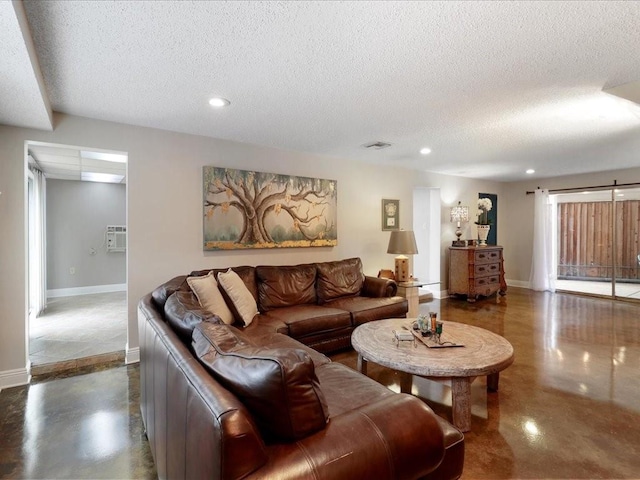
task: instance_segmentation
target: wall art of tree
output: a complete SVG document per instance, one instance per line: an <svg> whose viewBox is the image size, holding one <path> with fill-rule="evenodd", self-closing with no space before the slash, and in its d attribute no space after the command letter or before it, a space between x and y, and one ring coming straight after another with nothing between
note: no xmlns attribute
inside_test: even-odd
<svg viewBox="0 0 640 480"><path fill-rule="evenodd" d="M337 181L206 166L203 169L204 222L204 250L219 250L257 248L337 246Z"/></svg>

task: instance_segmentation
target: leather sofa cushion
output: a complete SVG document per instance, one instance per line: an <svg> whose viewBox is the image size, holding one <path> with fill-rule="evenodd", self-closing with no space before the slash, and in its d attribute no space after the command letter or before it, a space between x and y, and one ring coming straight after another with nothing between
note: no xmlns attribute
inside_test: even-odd
<svg viewBox="0 0 640 480"><path fill-rule="evenodd" d="M324 428L328 419L328 409L310 356L302 350L289 348L271 348L254 346L236 329L230 326L201 323L193 331L193 347L196 355L207 369L229 390L238 397L252 414L267 442L296 441Z"/></svg>
<svg viewBox="0 0 640 480"><path fill-rule="evenodd" d="M185 344L190 346L192 339L192 334L194 327L204 321L215 323L223 323L221 319L216 315L201 307L196 297L191 290L178 290L169 296L164 305L164 312L167 322Z"/></svg>
<svg viewBox="0 0 640 480"><path fill-rule="evenodd" d="M260 311L265 312L277 308L286 307L294 305L313 304L317 303L315 287L317 270L315 264L291 266L256 266L256 274L258 281L258 294Z"/></svg>
<svg viewBox="0 0 640 480"><path fill-rule="evenodd" d="M269 335L257 337L250 336L251 341L258 346L263 346L271 348L291 348L303 350L305 352L310 356L316 368L321 365L331 362L329 358L321 353L313 349L286 335L279 333L273 333Z"/></svg>
<svg viewBox="0 0 640 480"><path fill-rule="evenodd" d="M375 402L385 397L396 395L393 391L372 379L340 363L332 362L317 369L316 372L326 397L331 418L349 411L358 409L365 405Z"/></svg>
<svg viewBox="0 0 640 480"><path fill-rule="evenodd" d="M154 289L152 293L152 297L157 306L161 309L163 308L169 296L173 294L176 291L186 288L186 275L177 276Z"/></svg>
<svg viewBox="0 0 640 480"><path fill-rule="evenodd" d="M326 304L328 306L348 311L351 313L353 325L357 326L370 321L388 318L404 318L408 309L408 304L406 299L398 296L394 297L384 297L380 298L362 297L356 297L345 297L334 300Z"/></svg>
<svg viewBox="0 0 640 480"><path fill-rule="evenodd" d="M354 296L360 294L364 281L364 275L362 269L362 263L360 258L351 258L346 260L318 263L317 266L318 275L317 282L317 295L320 303L324 303L337 298L347 296Z"/></svg>
<svg viewBox="0 0 640 480"><path fill-rule="evenodd" d="M271 317L276 318L287 325L288 331L287 333L294 338L299 338L313 333L322 332L328 332L351 326L351 316L349 312L339 309L326 306L310 305L300 305L276 309L265 314L264 317Z"/></svg>

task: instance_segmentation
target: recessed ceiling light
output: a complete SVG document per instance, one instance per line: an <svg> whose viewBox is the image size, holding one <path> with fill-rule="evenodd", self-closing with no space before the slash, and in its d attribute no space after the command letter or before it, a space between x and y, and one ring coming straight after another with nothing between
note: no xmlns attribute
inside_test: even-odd
<svg viewBox="0 0 640 480"><path fill-rule="evenodd" d="M230 101L224 98L218 97L214 97L209 100L209 104L213 107L220 108L220 107L224 107L230 105Z"/></svg>
<svg viewBox="0 0 640 480"><path fill-rule="evenodd" d="M527 169L526 172L526 174L531 174L535 173L535 170L533 169Z"/></svg>
<svg viewBox="0 0 640 480"><path fill-rule="evenodd" d="M432 150L430 148L426 147L420 150L420 152L422 155L426 155L430 154Z"/></svg>

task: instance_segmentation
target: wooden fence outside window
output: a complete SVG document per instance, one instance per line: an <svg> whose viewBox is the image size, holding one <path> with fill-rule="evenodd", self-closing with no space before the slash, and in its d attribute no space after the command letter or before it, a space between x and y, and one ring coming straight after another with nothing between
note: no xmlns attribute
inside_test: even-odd
<svg viewBox="0 0 640 480"><path fill-rule="evenodd" d="M613 247L613 235L610 227L613 207L611 202L586 202L582 203L558 203L558 278L567 279L611 280L613 272ZM616 280L633 282L640 279L639 257L640 251L639 235L640 231L640 200L616 201L615 223L617 244L616 253Z"/></svg>

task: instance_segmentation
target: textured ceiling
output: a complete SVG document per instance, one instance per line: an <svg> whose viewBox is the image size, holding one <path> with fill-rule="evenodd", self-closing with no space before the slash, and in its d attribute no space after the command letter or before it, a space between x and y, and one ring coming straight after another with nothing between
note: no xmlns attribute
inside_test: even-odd
<svg viewBox="0 0 640 480"><path fill-rule="evenodd" d="M37 60L24 11L20 2L0 1L0 124L4 124L41 129L52 130L51 110L38 65Z"/></svg>
<svg viewBox="0 0 640 480"><path fill-rule="evenodd" d="M640 165L640 106L601 91L640 80L640 2L159 2L25 1L25 8L52 109L70 114L308 152L464 176L509 181L525 178L524 169L534 168L538 177L617 169ZM214 111L206 101L215 94L230 99L230 107ZM384 150L366 150L361 145L378 140L393 144ZM434 150L423 157L418 152L424 145Z"/></svg>

